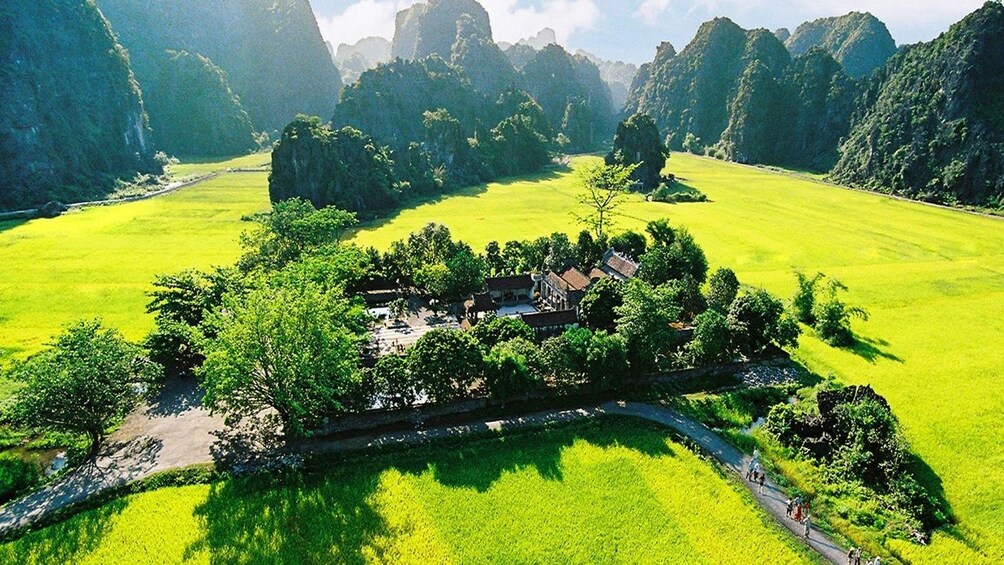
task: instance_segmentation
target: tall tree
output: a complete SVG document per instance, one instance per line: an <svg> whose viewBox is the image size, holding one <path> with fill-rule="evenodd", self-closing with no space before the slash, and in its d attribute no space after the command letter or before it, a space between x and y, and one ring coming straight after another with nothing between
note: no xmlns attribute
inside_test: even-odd
<svg viewBox="0 0 1004 565"><path fill-rule="evenodd" d="M95 453L106 431L112 423L130 412L140 400L153 392L162 373L160 366L144 358L139 348L126 342L116 330L106 328L97 319L72 323L56 338L52 346L25 362L16 365L10 372L11 378L25 385L17 393L9 412L15 422L26 427L87 435L91 451Z"/></svg>
<svg viewBox="0 0 1004 565"><path fill-rule="evenodd" d="M213 316L219 334L202 345L207 357L198 373L205 390L204 404L214 410L222 411L231 422L257 416L267 409L274 410L284 433L290 436L302 436L326 417L346 411L361 380L359 369L360 347L365 337L357 332L365 313L362 307L333 293L324 293L314 285L259 288L242 297L229 295L224 298L224 307Z"/></svg>
<svg viewBox="0 0 1004 565"><path fill-rule="evenodd" d="M631 177L638 165L606 165L597 163L585 165L577 171L581 181L587 192L579 197L579 203L590 208L589 214L576 216L579 222L585 225L595 233L597 237L604 237L606 229L610 228L617 209L621 204L625 194L633 182Z"/></svg>

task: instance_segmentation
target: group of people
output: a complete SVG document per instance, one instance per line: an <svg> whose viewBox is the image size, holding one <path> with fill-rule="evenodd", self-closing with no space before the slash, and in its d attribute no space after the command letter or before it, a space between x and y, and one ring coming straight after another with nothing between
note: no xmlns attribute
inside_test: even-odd
<svg viewBox="0 0 1004 565"><path fill-rule="evenodd" d="M862 561L862 549L860 548L853 547L848 551L847 558L847 565L865 565L881 565L881 558L876 555L873 559L869 559L863 562Z"/></svg>
<svg viewBox="0 0 1004 565"><path fill-rule="evenodd" d="M812 524L810 516L811 502L808 497L804 498L800 494L793 499L789 496L786 502L786 516L803 525L803 535L806 540L810 537ZM760 463L760 454L759 449L754 449L753 455L747 466L746 475L746 480L759 485L758 493L762 495L764 491L765 475ZM877 556L862 562L862 548L851 547L847 555L847 565L881 565L881 558Z"/></svg>
<svg viewBox="0 0 1004 565"><path fill-rule="evenodd" d="M790 518L792 518L803 525L803 535L807 540L810 536L812 524L809 512L811 504L807 499L803 501L802 497L798 496L793 501L790 497L787 501L786 515ZM750 481L758 485L758 491L760 495L764 494L764 487L766 476L760 464L760 453L758 448L755 448L751 459L747 466L746 475L746 480Z"/></svg>
<svg viewBox="0 0 1004 565"><path fill-rule="evenodd" d="M759 494L764 494L764 486L766 477L760 465L759 456L759 450L755 448L753 456L748 465L746 473L746 480L759 485L758 490Z"/></svg>
<svg viewBox="0 0 1004 565"><path fill-rule="evenodd" d="M803 535L808 540L811 530L811 520L810 516L811 502L808 498L804 499L799 495L794 499L789 497L786 502L786 513L787 517L793 519L803 525Z"/></svg>

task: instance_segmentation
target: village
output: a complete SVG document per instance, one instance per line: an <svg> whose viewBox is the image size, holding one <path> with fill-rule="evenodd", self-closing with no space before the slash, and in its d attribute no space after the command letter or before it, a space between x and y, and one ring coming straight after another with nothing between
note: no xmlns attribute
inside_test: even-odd
<svg viewBox="0 0 1004 565"><path fill-rule="evenodd" d="M538 341L557 336L570 329L580 327L579 305L586 293L602 279L625 282L635 277L640 269L637 261L610 248L603 254L599 264L586 273L574 266L569 266L560 272L532 273L486 278L481 292L475 293L462 303L442 310L434 310L435 302L422 298L415 290L387 285L383 288L370 289L361 293L374 320L372 347L367 351L372 358L390 355L402 355L424 335L433 329L454 329L469 330L487 317L516 317L532 329ZM677 322L675 329L685 337L692 333L692 327Z"/></svg>

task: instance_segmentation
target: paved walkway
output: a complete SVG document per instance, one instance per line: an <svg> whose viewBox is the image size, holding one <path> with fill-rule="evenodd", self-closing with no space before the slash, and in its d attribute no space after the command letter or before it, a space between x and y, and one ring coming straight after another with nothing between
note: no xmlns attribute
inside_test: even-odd
<svg viewBox="0 0 1004 565"><path fill-rule="evenodd" d="M222 419L210 416L199 404L198 390L189 382L177 381L165 388L157 402L134 413L112 437L97 461L72 472L62 480L0 509L0 536L33 523L54 511L114 487L146 477L155 472L213 461L210 447L215 439L214 432L223 429ZM736 475L758 503L782 525L802 539L802 526L786 517L786 497L772 481L765 482L765 494L759 495L754 484L741 480L750 458L701 424L661 405L632 402L610 402L598 406L540 412L513 418L494 420L481 420L467 424L353 437L334 440L315 440L301 445L300 450L307 453L351 452L375 447L406 446L442 439L480 433L540 426L608 415L621 415L638 417L670 427L692 440L717 459L724 468ZM814 530L805 542L823 557L834 563L846 562L846 550Z"/></svg>
<svg viewBox="0 0 1004 565"><path fill-rule="evenodd" d="M63 507L80 502L109 489L141 479L157 472L213 461L210 448L215 439L213 432L223 428L222 418L210 416L201 406L201 395L192 380L172 380L167 383L155 401L142 407L131 414L108 440L95 460L69 472L65 477L37 491L10 503L0 509L0 536L29 525Z"/></svg>

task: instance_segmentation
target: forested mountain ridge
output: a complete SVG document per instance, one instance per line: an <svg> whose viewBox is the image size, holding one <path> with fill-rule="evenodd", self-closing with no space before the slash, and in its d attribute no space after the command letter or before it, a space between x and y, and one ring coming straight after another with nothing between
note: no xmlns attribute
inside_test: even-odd
<svg viewBox="0 0 1004 565"><path fill-rule="evenodd" d="M91 0L6 0L0 3L0 208L16 209L42 205L49 201L78 201L105 194L112 186L115 178L131 177L140 171L156 172L161 168L153 159L154 149L140 90L130 70L127 56L118 44L107 22Z"/></svg>
<svg viewBox="0 0 1004 565"><path fill-rule="evenodd" d="M840 148L840 159L831 175L837 181L932 201L1000 207L1004 200L1004 59L1004 7L998 2L987 2L982 8L971 14L933 41L910 46L894 57L870 82L854 119L848 139Z"/></svg>
<svg viewBox="0 0 1004 565"><path fill-rule="evenodd" d="M702 25L694 39L684 50L677 54L670 44L661 45L654 61L638 74L644 78L644 83L637 83L626 106L625 114L646 113L653 117L673 149L681 149L688 133L705 143L715 144L729 125L731 103L747 70L755 65L775 80L782 76L791 59L784 45L772 34L764 30L746 31L727 18L717 18Z"/></svg>
<svg viewBox="0 0 1004 565"><path fill-rule="evenodd" d="M806 54L812 47L822 48L842 64L847 74L856 79L866 77L886 63L897 51L896 45L885 24L870 13L853 12L837 17L823 18L801 24L784 42L794 56Z"/></svg>
<svg viewBox="0 0 1004 565"><path fill-rule="evenodd" d="M393 58L412 59L421 59L435 54L446 60L450 60L453 45L457 35L457 25L462 16L468 16L472 21L471 25L487 35L491 42L491 28L488 12L475 0L430 0L426 3L419 3L398 13L392 47Z"/></svg>
<svg viewBox="0 0 1004 565"><path fill-rule="evenodd" d="M182 51L205 57L225 72L229 86L238 97L256 129L260 131L279 131L300 112L329 115L333 109L342 85L338 72L324 42L308 0L224 0L209 2L198 0L99 0L100 7L128 52L139 83L145 94L153 88L167 50Z"/></svg>

